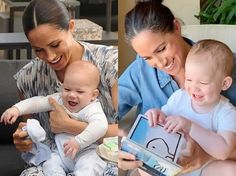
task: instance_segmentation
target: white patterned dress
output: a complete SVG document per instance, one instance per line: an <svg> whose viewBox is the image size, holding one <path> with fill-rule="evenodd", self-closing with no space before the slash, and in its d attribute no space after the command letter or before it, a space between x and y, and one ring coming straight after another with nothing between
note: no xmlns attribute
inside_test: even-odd
<svg viewBox="0 0 236 176"><path fill-rule="evenodd" d="M107 117L108 123L111 124L117 123L118 119L118 115L113 106L111 94L111 89L114 84L118 78L118 50L112 46L96 45L84 42L79 42L84 48L84 52L81 60L92 62L100 70L101 80L99 85L99 89L100 93L99 100ZM46 96L60 91L62 83L59 80L53 68L49 65L43 61L38 58L32 60L13 76L16 80L18 89L22 93L25 98L36 96ZM44 128L47 133L48 137L47 144L51 146L51 147L55 147L54 142L54 136L51 132L49 123L48 118L49 117L48 113L40 113L36 114L33 114L33 118L38 119ZM41 176L43 175L40 165L38 168L34 167L30 167L22 172L21 176Z"/></svg>

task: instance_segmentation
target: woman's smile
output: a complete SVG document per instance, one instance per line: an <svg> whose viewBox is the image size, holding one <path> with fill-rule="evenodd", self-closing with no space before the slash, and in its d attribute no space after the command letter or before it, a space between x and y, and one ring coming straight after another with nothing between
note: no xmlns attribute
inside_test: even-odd
<svg viewBox="0 0 236 176"><path fill-rule="evenodd" d="M168 71L172 69L173 69L173 67L175 63L174 61L176 60L172 59L173 60L169 63L168 64L168 65L163 68L166 68L164 69Z"/></svg>
<svg viewBox="0 0 236 176"><path fill-rule="evenodd" d="M63 58L62 57L61 55L60 57L56 58L51 61L48 61L52 64L57 64L59 62L61 62L59 61Z"/></svg>

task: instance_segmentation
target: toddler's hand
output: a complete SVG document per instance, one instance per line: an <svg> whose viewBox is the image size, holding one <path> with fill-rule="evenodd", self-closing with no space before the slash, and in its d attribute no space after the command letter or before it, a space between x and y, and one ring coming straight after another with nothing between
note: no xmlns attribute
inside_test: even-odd
<svg viewBox="0 0 236 176"><path fill-rule="evenodd" d="M154 109L149 109L145 114L148 118L149 124L151 127L155 127L158 123L164 124L165 122L165 115L161 110L157 109L156 109L152 108Z"/></svg>
<svg viewBox="0 0 236 176"><path fill-rule="evenodd" d="M76 155L80 149L79 145L75 139L76 138L71 138L70 140L64 143L63 148L64 146L64 151L65 157L71 157L69 158L74 159Z"/></svg>
<svg viewBox="0 0 236 176"><path fill-rule="evenodd" d="M14 107L12 107L8 109L2 114L0 122L4 122L5 126L7 124L13 124L16 120L18 117L20 113L18 109L19 108L17 108L13 106Z"/></svg>
<svg viewBox="0 0 236 176"><path fill-rule="evenodd" d="M164 129L166 129L168 133L174 133L178 131L182 131L181 130L188 134L190 130L192 123L191 121L183 117L179 116L168 116L166 119L164 127Z"/></svg>

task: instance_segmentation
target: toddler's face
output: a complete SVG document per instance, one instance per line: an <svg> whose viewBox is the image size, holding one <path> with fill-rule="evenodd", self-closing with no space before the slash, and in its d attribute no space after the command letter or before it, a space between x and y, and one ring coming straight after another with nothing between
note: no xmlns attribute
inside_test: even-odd
<svg viewBox="0 0 236 176"><path fill-rule="evenodd" d="M65 75L63 86L62 95L63 103L66 108L71 112L77 112L79 111L86 106L92 101L96 99L97 95L95 92L97 90L92 89L90 85L92 85L91 84L85 75L78 76L78 74L72 74L68 75Z"/></svg>
<svg viewBox="0 0 236 176"><path fill-rule="evenodd" d="M220 97L220 93L222 89L223 81L223 76L220 71L217 71L217 68L209 61L205 60L201 58L197 58L193 60L190 60L192 59L186 61L185 72L185 88L190 96L192 101L192 105L195 107L204 107L205 110L210 109L216 105L219 101ZM195 56L193 55L189 57L198 57L200 56Z"/></svg>

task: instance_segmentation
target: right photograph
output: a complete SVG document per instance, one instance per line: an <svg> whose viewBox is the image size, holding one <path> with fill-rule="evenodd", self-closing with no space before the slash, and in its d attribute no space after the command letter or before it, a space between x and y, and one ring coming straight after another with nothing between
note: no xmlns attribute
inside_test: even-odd
<svg viewBox="0 0 236 176"><path fill-rule="evenodd" d="M236 2L219 0L212 1L204 0L199 0L192 2L185 0L176 1L172 0L132 0L128 1L119 1L119 78L118 82L119 96L118 106L120 143L118 159L119 176L172 176L176 175L187 176L235 176L236 167L236 72L235 68L236 58L236 45L232 43L236 38L236 17L233 13Z"/></svg>

